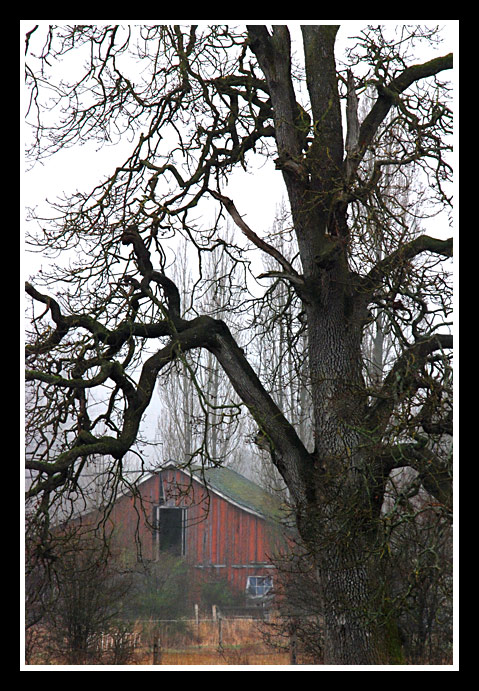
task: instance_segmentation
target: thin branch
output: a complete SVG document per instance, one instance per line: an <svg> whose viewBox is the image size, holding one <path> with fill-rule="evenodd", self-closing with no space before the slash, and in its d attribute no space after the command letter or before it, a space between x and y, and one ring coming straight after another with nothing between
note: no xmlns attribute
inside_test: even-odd
<svg viewBox="0 0 479 691"><path fill-rule="evenodd" d="M415 82L437 74L453 67L453 55L450 53L444 56L439 57L424 63L413 65L407 68L386 86L380 83L375 83L378 91L378 98L362 123L360 128L357 148L348 154L345 163L345 169L352 173L357 168L367 149L390 110L395 105L400 105L400 95Z"/></svg>
<svg viewBox="0 0 479 691"><path fill-rule="evenodd" d="M246 237L258 247L278 261L286 273L283 277L287 278L291 277L298 285L299 281L304 286L304 281L294 268L278 250L268 243L260 238L245 222L237 210L232 200L209 188L208 192L216 199L222 203L234 221Z"/></svg>
<svg viewBox="0 0 479 691"><path fill-rule="evenodd" d="M401 247L377 263L363 280L363 287L367 290L373 291L382 284L384 278L388 276L397 268L406 261L411 259L423 252L429 252L441 255L448 258L452 257L453 253L453 238L442 240L425 235L421 235Z"/></svg>
<svg viewBox="0 0 479 691"><path fill-rule="evenodd" d="M380 454L380 459L386 471L390 471L394 468L412 467L419 473L418 480L425 490L443 504L448 510L452 511L453 494L452 489L452 478L450 470L444 462L421 440L414 443L401 443L383 448Z"/></svg>
<svg viewBox="0 0 479 691"><path fill-rule="evenodd" d="M401 354L385 379L384 383L377 395L377 401L372 405L367 418L367 427L379 433L384 430L398 402L411 395L417 388L419 384L416 376L430 354L434 352L453 348L453 336L449 334L436 334L431 338L418 341L408 348Z"/></svg>
<svg viewBox="0 0 479 691"><path fill-rule="evenodd" d="M125 229L121 237L121 241L123 245L128 245L132 243L137 260L138 267L143 277L140 287L145 294L148 294L148 286L151 280L155 282L162 287L164 293L167 301L169 316L173 318L179 319L180 315L181 307L180 297L178 289L174 282L163 274L154 270L151 260L150 253L139 233L136 225L132 225ZM124 280L134 282L128 276Z"/></svg>

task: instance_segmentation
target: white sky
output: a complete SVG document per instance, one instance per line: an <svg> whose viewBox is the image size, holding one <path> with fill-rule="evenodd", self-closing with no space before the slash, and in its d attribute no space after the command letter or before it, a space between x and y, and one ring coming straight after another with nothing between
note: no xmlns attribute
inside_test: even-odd
<svg viewBox="0 0 479 691"><path fill-rule="evenodd" d="M46 199L53 200L64 193L90 189L101 179L109 175L115 167L125 160L132 148L132 144L127 142L96 150L98 145L93 142L88 142L84 145L61 151L41 164L37 165L22 177L21 193L23 234L26 227L23 209L27 206L44 206ZM266 165L247 174L239 167L231 177L223 193L232 198L248 224L260 235L271 228L277 207L285 193L281 173L274 170L274 163L270 160ZM349 20L183 20L177 20L182 25L195 23L202 24L225 23L288 24L294 35L299 29L300 24L311 23L341 24L338 36L338 51L349 35L355 35L367 24L424 24L445 26L444 43L437 49L439 55L458 48L458 20L364 20L360 22ZM99 23L91 20L21 20L21 51L23 55L25 33L38 23L41 27L53 23L63 24L78 23ZM28 274L32 267L38 266L38 256L31 258L24 252L24 273ZM109 23L138 23L146 20L109 20ZM219 205L211 200L212 217ZM428 47L425 59L432 57L433 49ZM35 50L35 33L31 38L31 50ZM168 20L169 25L176 20Z"/></svg>

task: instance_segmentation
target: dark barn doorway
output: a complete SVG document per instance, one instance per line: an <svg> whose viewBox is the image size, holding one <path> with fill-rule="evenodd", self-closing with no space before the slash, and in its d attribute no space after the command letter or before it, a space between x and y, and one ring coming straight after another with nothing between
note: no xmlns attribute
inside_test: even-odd
<svg viewBox="0 0 479 691"><path fill-rule="evenodd" d="M185 510L180 508L161 507L157 506L155 509L154 523L157 531L158 545L159 551L164 552L168 552L176 556L183 556L185 553Z"/></svg>

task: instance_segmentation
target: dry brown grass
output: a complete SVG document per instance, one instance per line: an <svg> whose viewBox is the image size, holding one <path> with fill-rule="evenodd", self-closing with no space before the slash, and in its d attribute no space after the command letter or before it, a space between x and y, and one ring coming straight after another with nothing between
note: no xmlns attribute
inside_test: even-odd
<svg viewBox="0 0 479 691"><path fill-rule="evenodd" d="M174 645L166 639L161 641L161 653L159 659L159 665L194 665L290 665L289 651L279 652L271 649L265 644L257 621L250 619L224 619L219 622L208 621L192 622L190 629L193 634L193 640L186 638L182 641L175 636ZM153 654L152 649L135 664L152 664Z"/></svg>
<svg viewBox="0 0 479 691"><path fill-rule="evenodd" d="M232 649L220 651L210 650L197 650L191 649L183 651L162 653L160 665L180 666L185 665L195 666L248 665L289 665L289 656L286 654L270 653L272 652L261 653L240 649ZM151 664L151 657L150 660L139 664Z"/></svg>
<svg viewBox="0 0 479 691"><path fill-rule="evenodd" d="M197 624L194 620L189 622L186 630L174 633L167 633L158 628L155 622L138 622L133 629L141 634L141 643L127 664L134 665L154 665L153 640L160 640L161 645L156 664L173 666L262 665L290 665L289 652L273 650L265 644L258 621L250 619L224 619L220 621L202 620ZM51 664L56 665L66 664L56 655L45 655L48 646L40 645L27 663L37 665ZM111 656L105 653L102 661L101 656L95 664L110 664Z"/></svg>

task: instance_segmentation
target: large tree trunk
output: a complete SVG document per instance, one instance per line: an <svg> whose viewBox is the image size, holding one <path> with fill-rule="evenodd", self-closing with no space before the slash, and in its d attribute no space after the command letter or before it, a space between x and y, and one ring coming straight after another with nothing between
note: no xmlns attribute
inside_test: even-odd
<svg viewBox="0 0 479 691"><path fill-rule="evenodd" d="M262 27L250 27L251 44L267 80L275 115L275 129L279 155L276 166L282 170L289 198L301 259L304 281L302 296L308 327L308 347L315 430L315 446L309 474L304 483L289 487L296 505L298 529L314 561L323 597L324 636L324 658L326 663L376 663L378 656L368 614L372 589L370 577L372 509L369 499L369 481L362 456L360 427L364 417L366 400L361 358L361 335L365 309L365 296L355 289L354 274L348 269L346 209L337 198L343 179L343 135L334 54L334 44L337 27L331 26L303 26L303 37L307 83L313 119L313 140L304 157L289 63L289 35L285 27L274 27L271 35Z"/></svg>
<svg viewBox="0 0 479 691"><path fill-rule="evenodd" d="M315 467L314 490L311 494L300 527L302 536L313 554L323 599L324 633L324 661L345 664L376 664L380 656L372 625L372 605L375 588L371 576L378 572L373 566L376 522L376 508L371 492L375 480L370 472L370 461L361 449L365 439L361 433L366 406L365 386L362 377L360 347L361 337L362 302L359 296L353 296L346 280L338 280L338 267L334 272L325 272L322 278L321 293L308 308L309 356L315 423Z"/></svg>
<svg viewBox="0 0 479 691"><path fill-rule="evenodd" d="M338 543L329 545L328 549L321 549L318 556L319 565L317 571L323 601L322 605L324 622L323 636L324 660L325 664L377 664L388 661L382 657L377 635L373 623L375 618L372 605L373 592L371 575L374 571L368 557L368 546L361 544L361 539L352 544L352 539L339 538Z"/></svg>

